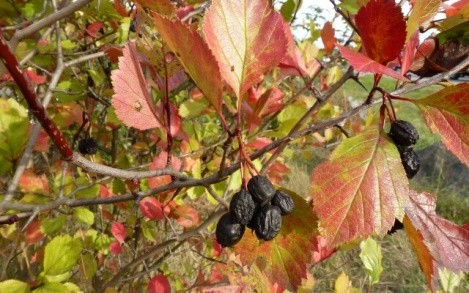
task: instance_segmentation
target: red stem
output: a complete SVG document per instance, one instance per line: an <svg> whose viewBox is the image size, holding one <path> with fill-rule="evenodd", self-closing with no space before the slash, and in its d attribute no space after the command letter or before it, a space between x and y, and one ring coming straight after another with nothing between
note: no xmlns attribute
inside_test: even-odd
<svg viewBox="0 0 469 293"><path fill-rule="evenodd" d="M3 36L1 29L0 32L0 58L8 70L21 91L28 105L31 112L41 124L44 129L54 143L58 148L63 158L69 162L73 156L73 151L64 137L62 133L50 118L45 108L38 99L36 94L32 87L32 86L28 77L21 68L16 57L15 57Z"/></svg>

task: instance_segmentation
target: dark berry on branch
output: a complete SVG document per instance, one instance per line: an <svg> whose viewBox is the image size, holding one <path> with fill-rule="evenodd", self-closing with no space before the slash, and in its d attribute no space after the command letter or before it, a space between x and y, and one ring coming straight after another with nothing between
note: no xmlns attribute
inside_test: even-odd
<svg viewBox="0 0 469 293"><path fill-rule="evenodd" d="M398 149L400 153L401 160L407 176L411 180L418 172L420 168L420 160L416 152L410 147L402 147L398 146Z"/></svg>
<svg viewBox="0 0 469 293"><path fill-rule="evenodd" d="M234 222L239 223L243 225L247 225L251 220L253 215L256 208L256 205L251 195L247 190L242 189L234 195L230 203L230 208L229 208L231 216Z"/></svg>
<svg viewBox="0 0 469 293"><path fill-rule="evenodd" d="M92 138L84 138L79 141L78 148L79 152L84 155L89 155L96 154L98 146L96 140Z"/></svg>
<svg viewBox="0 0 469 293"><path fill-rule="evenodd" d="M391 127L390 129L389 136L392 138L396 145L403 146L410 146L415 144L419 138L419 135L416 129L410 122L402 120L396 120L391 123Z"/></svg>
<svg viewBox="0 0 469 293"><path fill-rule="evenodd" d="M396 218L393 226L387 233L389 235L390 235L398 231L399 230L403 229L404 227L403 223L397 219Z"/></svg>
<svg viewBox="0 0 469 293"><path fill-rule="evenodd" d="M255 215L255 231L256 235L259 239L268 241L273 239L279 232L281 228L282 223L281 210L276 206L270 205L266 205L259 210Z"/></svg>
<svg viewBox="0 0 469 293"><path fill-rule="evenodd" d="M295 207L293 200L289 195L284 192L280 190L277 190L272 200L272 205L279 207L282 216L287 215L292 212Z"/></svg>
<svg viewBox="0 0 469 293"><path fill-rule="evenodd" d="M263 205L270 201L275 194L276 190L274 186L266 176L259 176L261 175L252 177L248 183L248 189L251 194L254 201L259 204Z"/></svg>
<svg viewBox="0 0 469 293"><path fill-rule="evenodd" d="M234 223L231 217L230 213L225 213L219 220L216 227L216 238L218 243L224 247L232 246L241 240L245 230L245 226L238 223Z"/></svg>

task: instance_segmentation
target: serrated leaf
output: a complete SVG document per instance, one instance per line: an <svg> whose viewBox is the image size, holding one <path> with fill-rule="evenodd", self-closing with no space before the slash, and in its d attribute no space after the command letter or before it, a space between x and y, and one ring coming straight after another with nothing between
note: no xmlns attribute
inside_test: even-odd
<svg viewBox="0 0 469 293"><path fill-rule="evenodd" d="M436 292L438 287L438 283L437 276L438 266L436 262L425 243L422 235L413 225L409 218L406 215L403 220L404 228L410 241L414 248L419 262L420 267L424 274L428 285L432 292Z"/></svg>
<svg viewBox="0 0 469 293"><path fill-rule="evenodd" d="M41 222L41 231L46 234L52 234L57 231L61 229L64 225L67 219L67 215L60 215L56 217L50 217L44 218Z"/></svg>
<svg viewBox="0 0 469 293"><path fill-rule="evenodd" d="M156 111L154 106L137 56L137 52L134 43L127 43L123 50L123 56L119 57L119 68L111 72L111 77L112 83L115 93L112 98L112 104L119 119L125 124L140 130L145 130L163 126L158 117L155 115Z"/></svg>
<svg viewBox="0 0 469 293"><path fill-rule="evenodd" d="M444 145L457 157L464 163L469 166L469 83L462 83L460 84L448 87L423 99L415 99L411 100L419 107L423 114L426 122L433 133L440 134Z"/></svg>
<svg viewBox="0 0 469 293"><path fill-rule="evenodd" d="M383 270L381 263L382 257L381 251L381 247L376 241L369 237L368 239L360 243L360 247L361 251L359 256L363 263L368 274L370 281L371 285L378 283L381 274Z"/></svg>
<svg viewBox="0 0 469 293"><path fill-rule="evenodd" d="M0 166L0 175L8 171L12 166L12 162L16 161L19 158L28 139L28 116L25 108L13 99L0 99L0 162L6 166Z"/></svg>
<svg viewBox="0 0 469 293"><path fill-rule="evenodd" d="M354 289L352 286L352 284L347 274L343 271L342 272L337 278L335 282L334 288L334 292L337 293L352 293Z"/></svg>
<svg viewBox="0 0 469 293"><path fill-rule="evenodd" d="M59 275L67 272L77 263L81 250L81 244L78 239L74 239L68 235L62 235L54 238L46 245L44 255L44 268L43 273L50 276Z"/></svg>
<svg viewBox="0 0 469 293"><path fill-rule="evenodd" d="M30 289L28 284L17 280L11 279L1 282L0 283L0 292L5 292L5 293L9 292L22 293L29 293Z"/></svg>
<svg viewBox="0 0 469 293"><path fill-rule="evenodd" d="M408 81L410 80L389 68L375 61L360 53L354 51L346 47L339 45L335 45L338 47L343 58L345 58L352 67L358 72L369 72L377 74L381 74L385 75L404 81Z"/></svg>
<svg viewBox="0 0 469 293"><path fill-rule="evenodd" d="M441 3L441 0L415 0L411 13L407 22L407 31L406 42L409 41L414 32L419 29L419 27L432 19L437 13L439 7Z"/></svg>
<svg viewBox="0 0 469 293"><path fill-rule="evenodd" d="M277 283L280 288L289 290L295 292L297 288L301 285L302 279L306 277L306 269L312 258L312 250L315 245L318 234L317 229L317 219L303 198L291 191L282 188L281 190L289 194L292 198L295 204L295 208L293 212L286 216L282 217L282 227L278 235L272 241L259 241L252 230L247 229L241 241L234 247L235 251L239 255L243 265L249 265L255 263L272 283Z"/></svg>
<svg viewBox="0 0 469 293"><path fill-rule="evenodd" d="M416 229L418 229L422 235L426 245L434 259L439 263L456 272L462 271L469 272L469 230L466 229L436 215L435 211L436 205L436 197L428 193L418 193L412 190L410 193L410 200L405 210L407 215Z"/></svg>
<svg viewBox="0 0 469 293"><path fill-rule="evenodd" d="M251 1L237 0L232 1L214 0L204 17L203 30L207 42L219 64L222 76L235 93L238 99L242 98L249 88L261 81L262 75L277 65L283 58L286 53L286 40L283 28L283 19L281 15L274 11L267 0L255 0Z"/></svg>
<svg viewBox="0 0 469 293"><path fill-rule="evenodd" d="M365 238L373 234L384 235L393 225L396 218L402 219L404 212L404 207L408 198L408 182L396 147L378 127L372 127L353 137L345 140L335 149L330 158L315 169L312 174L312 185L309 192L313 198L313 208L319 217L320 225L323 229L321 233L331 247L360 238Z"/></svg>
<svg viewBox="0 0 469 293"><path fill-rule="evenodd" d="M381 64L385 64L397 58L405 42L406 34L406 24L400 7L393 1L382 1L372 0L360 9L355 17L356 25L362 40L362 44L369 58Z"/></svg>
<svg viewBox="0 0 469 293"><path fill-rule="evenodd" d="M161 36L168 46L175 54L185 69L208 100L217 111L221 113L222 97L223 85L218 65L214 57L207 44L198 33L195 28L184 25L180 20L170 20L155 13L154 18L155 24Z"/></svg>
<svg viewBox="0 0 469 293"><path fill-rule="evenodd" d="M74 219L75 217L78 221L90 226L94 223L94 215L89 209L81 207L80 207L73 209Z"/></svg>

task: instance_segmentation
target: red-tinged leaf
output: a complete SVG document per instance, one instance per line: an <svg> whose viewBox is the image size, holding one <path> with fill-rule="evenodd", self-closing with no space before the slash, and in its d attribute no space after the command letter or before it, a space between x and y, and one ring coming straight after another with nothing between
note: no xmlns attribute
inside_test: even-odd
<svg viewBox="0 0 469 293"><path fill-rule="evenodd" d="M396 5L395 1L371 0L359 10L355 18L356 25L362 40L362 44L368 57L380 64L385 64L398 57L401 50L404 45L406 37L406 24L400 6Z"/></svg>
<svg viewBox="0 0 469 293"><path fill-rule="evenodd" d="M144 216L151 220L159 220L163 219L163 212L161 202L156 199L152 197L146 197L139 202L139 206L141 211Z"/></svg>
<svg viewBox="0 0 469 293"><path fill-rule="evenodd" d="M19 181L19 186L21 190L22 191L26 193L30 192L31 193L49 194L49 187L48 180L45 174L39 175L34 174L33 171L29 170L25 170Z"/></svg>
<svg viewBox="0 0 469 293"><path fill-rule="evenodd" d="M409 41L413 34L418 30L420 26L424 26L428 22L437 14L439 7L442 1L440 0L416 0L414 3L413 8L407 22L407 34L406 41Z"/></svg>
<svg viewBox="0 0 469 293"><path fill-rule="evenodd" d="M161 274L159 274L151 279L148 285L147 289L149 293L171 293L171 287L169 281L165 275Z"/></svg>
<svg viewBox="0 0 469 293"><path fill-rule="evenodd" d="M149 167L149 170L156 170L165 168L167 164L167 152L162 151L159 155L155 157ZM171 176L169 175L165 175L161 176L148 178L148 183L151 188L155 188L171 183ZM181 160L178 158L173 156L171 162L172 163L171 167L176 170L180 169L182 164Z"/></svg>
<svg viewBox="0 0 469 293"><path fill-rule="evenodd" d="M119 222L114 222L111 227L111 232L114 237L120 244L122 244L127 236L127 232L124 226L124 225Z"/></svg>
<svg viewBox="0 0 469 293"><path fill-rule="evenodd" d="M407 72L410 68L416 54L418 45L419 45L419 32L415 32L411 37L409 41L406 44L403 51L402 61L401 68L401 75L403 75L407 73Z"/></svg>
<svg viewBox="0 0 469 293"><path fill-rule="evenodd" d="M336 43L335 32L331 22L326 22L323 27L321 31L321 38L325 48L326 54L331 54L334 48Z"/></svg>
<svg viewBox="0 0 469 293"><path fill-rule="evenodd" d="M299 196L288 190L281 189L290 195L294 201L295 205L294 211L289 215L282 217L282 227L278 235L272 241L259 241L252 230L247 229L241 241L234 247L235 251L239 256L243 265L251 266L254 263L260 268L271 283L278 283L279 287L283 289L287 289L294 292L301 284L302 278L306 278L306 269L312 258L312 251L316 244L315 242L318 235L317 226L317 220L306 202Z"/></svg>
<svg viewBox="0 0 469 293"><path fill-rule="evenodd" d="M174 211L172 211L171 216L175 218L178 223L183 227L185 228L189 228L198 225L200 221L200 217L198 211L192 207L188 205L183 205L176 207Z"/></svg>
<svg viewBox="0 0 469 293"><path fill-rule="evenodd" d="M381 74L385 75L404 81L410 81L406 77L402 76L398 73L387 67L381 64L380 64L364 55L354 51L346 47L340 46L341 45L336 45L339 49L343 58L345 58L354 69L358 72L369 72L377 74Z"/></svg>
<svg viewBox="0 0 469 293"><path fill-rule="evenodd" d="M269 114L273 113L281 109L283 105L282 101L285 95L278 87L274 86L262 94L256 104L254 110L257 115L261 117L264 117Z"/></svg>
<svg viewBox="0 0 469 293"><path fill-rule="evenodd" d="M134 2L138 3L141 7L145 8L162 15L169 16L173 15L175 11L175 7L174 6L171 2L170 0L136 0L132 2Z"/></svg>
<svg viewBox="0 0 469 293"><path fill-rule="evenodd" d="M27 69L29 70L25 70L25 72L28 77L33 85L40 85L45 83L46 82L46 78L44 76L38 75L35 71L31 70Z"/></svg>
<svg viewBox="0 0 469 293"><path fill-rule="evenodd" d="M283 19L281 15L274 11L267 0L246 1L238 0L230 1L214 0L204 17L203 30L207 42L219 64L222 76L234 91L238 99L242 98L249 88L261 81L263 74L271 70L284 58L286 51L286 39L283 24Z"/></svg>
<svg viewBox="0 0 469 293"><path fill-rule="evenodd" d="M404 227L408 237L414 248L421 268L424 273L428 285L432 292L436 292L438 284L438 265L428 249L428 248L424 242L424 239L422 235L412 224L409 218L405 216L403 221Z"/></svg>
<svg viewBox="0 0 469 293"><path fill-rule="evenodd" d="M112 104L116 110L116 114L121 121L125 124L140 130L145 130L158 127L162 127L162 124L157 116L155 115L156 111L154 106L137 56L137 52L134 43L127 43L123 50L123 56L119 58L119 69L114 70L111 75L111 78L115 93L112 99Z"/></svg>
<svg viewBox="0 0 469 293"><path fill-rule="evenodd" d="M411 71L416 71L424 67L426 59L430 58L436 47L436 43L435 38L431 37L425 39L418 47L411 65L409 69Z"/></svg>
<svg viewBox="0 0 469 293"><path fill-rule="evenodd" d="M104 26L104 25L102 22L98 21L95 22L87 26L86 31L92 38L96 38L99 36L98 33Z"/></svg>
<svg viewBox="0 0 469 293"><path fill-rule="evenodd" d="M41 152L49 152L50 144L50 139L48 135L44 130L45 129L41 129L38 137L36 141L36 143L34 147L34 151ZM31 128L32 130L32 125Z"/></svg>
<svg viewBox="0 0 469 293"><path fill-rule="evenodd" d="M188 5L181 7L177 8L176 14L178 19L182 19L181 20L191 12L195 10L194 9L193 5Z"/></svg>
<svg viewBox="0 0 469 293"><path fill-rule="evenodd" d="M418 105L424 116L427 124L433 133L437 133L441 135L442 141L447 148L466 165L469 165L469 83L462 83L457 85L448 87L423 99L410 100Z"/></svg>
<svg viewBox="0 0 469 293"><path fill-rule="evenodd" d="M469 272L469 231L451 222L436 215L435 211L436 205L436 196L426 193L418 193L411 190L409 203L406 207L406 214L409 218L414 226L422 235L426 245L434 259L439 263L451 270L457 272L461 271L465 272Z"/></svg>
<svg viewBox="0 0 469 293"><path fill-rule="evenodd" d="M384 235L393 226L395 218L402 219L404 212L404 207L408 198L408 182L397 149L387 136L375 126L353 137L345 140L335 149L330 158L315 169L312 174L312 185L310 189L310 193L313 199L313 208L319 218L322 235L327 241L330 248L353 240L365 238L373 234Z"/></svg>
<svg viewBox="0 0 469 293"><path fill-rule="evenodd" d="M109 248L112 253L116 255L118 255L122 253L122 248L121 243L117 242L119 241L115 241L111 243L110 244Z"/></svg>
<svg viewBox="0 0 469 293"><path fill-rule="evenodd" d="M121 2L121 0L114 0L113 2L114 8L119 15L123 17L126 17L128 15L127 10L126 10L124 5Z"/></svg>
<svg viewBox="0 0 469 293"><path fill-rule="evenodd" d="M123 54L122 49L117 47L110 46L102 49L102 51L104 51L110 60L111 62L116 63L118 62L120 56L121 57Z"/></svg>
<svg viewBox="0 0 469 293"><path fill-rule="evenodd" d="M336 250L333 248L328 248L327 246L327 242L323 237L319 236L318 236L317 240L317 244L315 248L313 250L313 264L316 264L326 259L332 255L333 255Z"/></svg>
<svg viewBox="0 0 469 293"><path fill-rule="evenodd" d="M170 20L155 13L154 18L155 24L161 36L170 49L174 52L185 69L215 109L221 113L222 97L223 85L218 65L206 42L201 37L194 27L187 26L179 20Z"/></svg>
<svg viewBox="0 0 469 293"><path fill-rule="evenodd" d="M290 25L283 21L284 32L286 37L287 43L287 52L285 56L282 61L278 65L281 71L284 75L299 76L308 76L309 74L304 60L300 51L297 47L293 38Z"/></svg>
<svg viewBox="0 0 469 293"><path fill-rule="evenodd" d="M38 219L34 221L26 228L25 233L26 242L29 244L34 244L38 242L44 238L45 236L41 231L41 221Z"/></svg>

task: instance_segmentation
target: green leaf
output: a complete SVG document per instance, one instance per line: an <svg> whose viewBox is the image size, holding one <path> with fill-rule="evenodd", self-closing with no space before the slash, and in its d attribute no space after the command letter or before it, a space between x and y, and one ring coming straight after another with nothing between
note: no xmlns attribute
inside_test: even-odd
<svg viewBox="0 0 469 293"><path fill-rule="evenodd" d="M73 212L74 216L78 221L83 223L89 226L91 226L94 222L95 217L93 213L87 208L78 207L80 208L75 208Z"/></svg>
<svg viewBox="0 0 469 293"><path fill-rule="evenodd" d="M46 283L33 291L31 292L34 293L58 293L71 292L69 291L68 291L66 286L60 283L54 282L50 282L52 283Z"/></svg>
<svg viewBox="0 0 469 293"><path fill-rule="evenodd" d="M302 4L302 1L296 0L287 0L282 6L280 10L280 12L283 17L285 21L290 22L292 19L294 15L295 11L296 11L300 8L298 6Z"/></svg>
<svg viewBox="0 0 469 293"><path fill-rule="evenodd" d="M207 109L208 105L207 100L203 99L199 100L189 100L183 103L179 106L179 115L183 118L190 118L199 116L202 111L206 109Z"/></svg>
<svg viewBox="0 0 469 293"><path fill-rule="evenodd" d="M89 280L91 280L96 273L97 271L97 264L96 260L92 255L88 254L82 254L80 262L80 269L83 270L83 275Z"/></svg>
<svg viewBox="0 0 469 293"><path fill-rule="evenodd" d="M142 233L147 240L154 242L156 242L156 231L157 233L156 221L144 221L141 223Z"/></svg>
<svg viewBox="0 0 469 293"><path fill-rule="evenodd" d="M99 185L95 184L89 187L85 187L88 186L93 182L87 177L85 176L81 176L83 177L79 177L76 181L76 184L78 188L84 188L75 193L77 194L74 196L78 199L83 199L96 198L98 195L100 191Z"/></svg>
<svg viewBox="0 0 469 293"><path fill-rule="evenodd" d="M17 280L11 279L1 282L0 283L0 292L3 293L13 292L18 293L29 293L30 291L28 284Z"/></svg>
<svg viewBox="0 0 469 293"><path fill-rule="evenodd" d="M41 231L46 234L52 234L57 231L61 229L64 225L66 221L67 217L66 215L61 215L57 217L48 217L42 220L41 223Z"/></svg>
<svg viewBox="0 0 469 293"><path fill-rule="evenodd" d="M67 289L67 292L72 293L81 293L83 292L76 284L69 282L67 282L63 284Z"/></svg>
<svg viewBox="0 0 469 293"><path fill-rule="evenodd" d="M0 99L0 161L3 161L2 157L6 160L13 161L19 158L28 139L28 116L25 108L13 99Z"/></svg>
<svg viewBox="0 0 469 293"><path fill-rule="evenodd" d="M464 273L461 272L457 274L451 271L446 268L441 268L443 269L439 269L439 278L441 286L442 287L444 292L454 292L455 288L459 286L459 285L464 279Z"/></svg>
<svg viewBox="0 0 469 293"><path fill-rule="evenodd" d="M44 254L44 275L48 276L60 275L67 272L77 263L79 256L81 252L81 244L78 239L74 239L68 235L61 235L63 236L58 236L53 239L46 246Z"/></svg>
<svg viewBox="0 0 469 293"><path fill-rule="evenodd" d="M76 43L68 39L64 40L62 40L61 43L61 47L65 50L70 51L76 48Z"/></svg>
<svg viewBox="0 0 469 293"><path fill-rule="evenodd" d="M379 282L380 275L384 269L381 264L382 256L381 251L381 247L376 241L369 237L367 240L361 242L360 245L361 250L360 257L362 261L369 276L370 283L371 285L375 284Z"/></svg>

